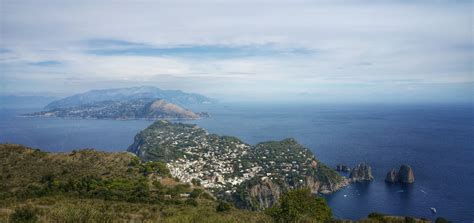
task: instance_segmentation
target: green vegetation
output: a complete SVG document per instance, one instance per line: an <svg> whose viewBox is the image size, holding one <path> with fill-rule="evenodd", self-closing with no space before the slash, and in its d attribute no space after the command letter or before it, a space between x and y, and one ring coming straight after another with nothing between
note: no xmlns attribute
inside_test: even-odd
<svg viewBox="0 0 474 223"><path fill-rule="evenodd" d="M225 201L220 201L217 206L216 209L217 212L223 212L230 211L232 209L232 205L229 203Z"/></svg>
<svg viewBox="0 0 474 223"><path fill-rule="evenodd" d="M231 203L221 200L216 200L213 195L200 186L180 182L170 177L169 171L164 163L156 162L142 162L130 153L108 153L91 150L80 150L69 153L48 153L18 145L0 144L0 222L171 222L262 222L309 222L338 221L331 218L331 211L322 198L312 194L307 189L291 190L283 194L276 205L264 212L260 212L237 209ZM379 222L423 222L418 219L384 216ZM370 222L367 218L361 222Z"/></svg>
<svg viewBox="0 0 474 223"><path fill-rule="evenodd" d="M27 206L16 209L11 215L10 220L12 222L26 223L31 222L35 222L39 219L38 218L36 214L37 211L30 207L25 207Z"/></svg>
<svg viewBox="0 0 474 223"><path fill-rule="evenodd" d="M371 213L368 216L368 218L374 220L383 221L383 219L385 216L386 215L381 213L375 212Z"/></svg>
<svg viewBox="0 0 474 223"><path fill-rule="evenodd" d="M442 217L438 217L435 221L435 223L449 223L452 221L449 221L446 219Z"/></svg>
<svg viewBox="0 0 474 223"><path fill-rule="evenodd" d="M299 189L290 191L282 196L279 200L278 204L266 210L266 213L270 215L277 222L325 222L331 220L332 216L331 210L323 198L316 196L311 193L309 189Z"/></svg>
<svg viewBox="0 0 474 223"><path fill-rule="evenodd" d="M194 186L201 186L201 183L199 179L193 178L191 182Z"/></svg>
<svg viewBox="0 0 474 223"><path fill-rule="evenodd" d="M0 222L115 222L119 221L154 222L270 222L270 218L264 214L234 209L218 213L216 209L219 204L212 196L202 188L188 184L177 182L169 176L169 171L164 163L156 162L141 163L132 153L108 153L91 150L80 150L69 153L48 153L18 145L6 144L0 144Z"/></svg>

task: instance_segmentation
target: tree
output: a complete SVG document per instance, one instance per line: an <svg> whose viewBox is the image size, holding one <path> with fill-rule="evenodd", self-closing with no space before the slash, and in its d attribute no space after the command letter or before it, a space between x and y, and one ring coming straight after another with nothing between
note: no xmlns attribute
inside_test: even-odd
<svg viewBox="0 0 474 223"><path fill-rule="evenodd" d="M16 209L15 210L14 212L10 217L11 222L19 222L24 223L35 222L39 219L38 218L36 214L36 210L30 207L24 207Z"/></svg>
<svg viewBox="0 0 474 223"><path fill-rule="evenodd" d="M201 181L199 179L193 178L191 181L191 183L195 186L201 186Z"/></svg>
<svg viewBox="0 0 474 223"><path fill-rule="evenodd" d="M216 206L216 211L218 212L222 212L229 211L231 209L232 205L229 203L224 201L220 201L217 207Z"/></svg>
<svg viewBox="0 0 474 223"><path fill-rule="evenodd" d="M332 217L332 212L324 199L311 193L310 189L299 189L295 190L292 190L285 194L281 196L277 204L267 210L266 213L270 215L277 222L298 222L313 221L322 222L330 220Z"/></svg>

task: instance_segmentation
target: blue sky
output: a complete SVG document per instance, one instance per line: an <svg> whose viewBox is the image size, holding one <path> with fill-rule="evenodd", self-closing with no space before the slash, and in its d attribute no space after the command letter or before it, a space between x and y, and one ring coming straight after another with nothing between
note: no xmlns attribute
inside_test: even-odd
<svg viewBox="0 0 474 223"><path fill-rule="evenodd" d="M154 85L166 89L177 89L199 93L226 100L279 100L319 102L343 101L348 102L451 102L472 101L474 93L472 1L384 1L375 3L371 1L214 1L106 1L2 0L1 5L0 94L36 95L41 94L63 96L92 89L144 85Z"/></svg>

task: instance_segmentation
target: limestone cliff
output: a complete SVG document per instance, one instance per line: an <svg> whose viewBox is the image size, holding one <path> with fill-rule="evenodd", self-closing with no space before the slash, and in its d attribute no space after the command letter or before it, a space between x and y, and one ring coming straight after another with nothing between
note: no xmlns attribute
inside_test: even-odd
<svg viewBox="0 0 474 223"><path fill-rule="evenodd" d="M402 165L401 165L398 171L398 172L394 169L393 169L388 173L386 178L385 181L389 183L401 183L410 184L415 182L414 172L411 166L404 164Z"/></svg>
<svg viewBox="0 0 474 223"><path fill-rule="evenodd" d="M368 164L362 163L360 163L352 170L349 177L351 181L355 182L370 181L374 179L373 175L372 174L371 168Z"/></svg>

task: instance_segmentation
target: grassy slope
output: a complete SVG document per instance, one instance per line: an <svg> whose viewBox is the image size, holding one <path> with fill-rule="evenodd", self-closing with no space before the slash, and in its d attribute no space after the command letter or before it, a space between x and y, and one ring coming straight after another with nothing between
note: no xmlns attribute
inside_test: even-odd
<svg viewBox="0 0 474 223"><path fill-rule="evenodd" d="M194 188L184 186L178 182L174 183L166 174L152 173L144 174L144 164L136 164L137 160L134 155L126 152L120 153L109 153L90 150L83 150L70 153L48 153L18 145L6 144L0 144L0 218L0 222L7 222L16 208L28 207L36 213L42 222L114 222L118 221L173 222L267 222L271 221L267 215L234 209L223 213L214 211L218 203L211 198L206 198L202 195L196 198L197 206L186 203L187 198L180 198L175 194L191 192ZM156 199L138 199L130 201L127 190L134 190L134 186L122 186L126 183L132 185L136 182L145 181L149 191L147 195ZM93 186L91 190L83 191L83 188L72 187L67 190L58 185L64 182L75 182L79 179L94 177L100 186L99 190ZM38 194L24 193L32 188L42 188L45 192ZM103 197L103 193L95 193L104 190L109 190L117 194ZM163 199L163 194L171 194L173 198ZM161 186L154 186L153 181L159 181ZM51 181L53 185L49 188ZM48 181L44 179L54 179ZM116 182L120 182L119 187Z"/></svg>
<svg viewBox="0 0 474 223"><path fill-rule="evenodd" d="M272 222L271 218L263 213L241 210L233 208L225 212L216 212L217 201L203 193L195 198L197 205L188 203L188 199L178 197L179 193L188 193L200 187L186 186L169 178L165 171L152 168L147 164L140 163L134 155L126 152L118 153L109 153L90 150L82 150L69 153L48 153L18 145L8 144L0 144L0 222L11 222L15 211L22 208L26 208L35 214L39 222L263 222ZM364 219L358 222L410 222L402 217L383 216L378 219ZM93 184L88 185L88 190L76 185L70 187L64 182L83 183L82 179L95 179ZM142 182L147 188L145 198L130 199L130 197L136 198L135 191ZM42 193L27 193L25 192L41 189ZM171 194L171 198L163 199L163 194ZM348 221L335 220L335 222L352 222ZM418 219L412 219L416 222L423 222Z"/></svg>

